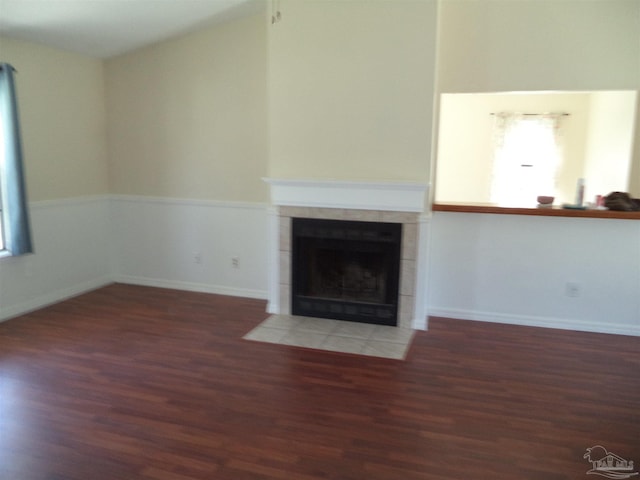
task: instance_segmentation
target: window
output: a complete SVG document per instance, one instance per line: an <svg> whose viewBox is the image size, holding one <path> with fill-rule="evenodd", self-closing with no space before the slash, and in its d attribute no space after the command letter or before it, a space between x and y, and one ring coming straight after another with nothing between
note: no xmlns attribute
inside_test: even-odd
<svg viewBox="0 0 640 480"><path fill-rule="evenodd" d="M555 196L557 173L562 160L558 131L561 114L522 114L502 112L495 114L496 118L493 170L490 201L499 205L526 206L539 195Z"/></svg>
<svg viewBox="0 0 640 480"><path fill-rule="evenodd" d="M23 170L22 153L14 79L14 70L12 66L6 63L0 63L0 255L4 256L8 255L15 256L33 252L30 232L24 175Z"/></svg>

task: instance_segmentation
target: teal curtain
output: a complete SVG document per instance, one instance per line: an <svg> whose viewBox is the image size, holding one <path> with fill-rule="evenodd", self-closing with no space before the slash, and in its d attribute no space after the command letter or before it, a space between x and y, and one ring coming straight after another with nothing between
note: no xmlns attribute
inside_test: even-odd
<svg viewBox="0 0 640 480"><path fill-rule="evenodd" d="M6 63L0 63L0 193L2 197L2 226L4 237L4 248L10 255L17 256L33 252L29 220L20 132L14 75L15 68Z"/></svg>

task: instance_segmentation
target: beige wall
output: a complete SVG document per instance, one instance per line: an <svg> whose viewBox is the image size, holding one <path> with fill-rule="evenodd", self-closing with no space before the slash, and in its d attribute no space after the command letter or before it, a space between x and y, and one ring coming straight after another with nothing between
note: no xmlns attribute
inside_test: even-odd
<svg viewBox="0 0 640 480"><path fill-rule="evenodd" d="M439 38L439 53L440 59L438 73L439 91L449 93L536 90L557 90L638 89L640 84L640 3L636 0L574 0L552 1L530 0L495 0L487 1L465 0L446 0L441 2L441 26Z"/></svg>
<svg viewBox="0 0 640 480"><path fill-rule="evenodd" d="M56 199L108 193L103 72L101 61L31 43L0 37L0 58L5 62L12 64L18 72L16 77L28 193L30 201Z"/></svg>
<svg viewBox="0 0 640 480"><path fill-rule="evenodd" d="M105 67L108 115L108 139L110 163L110 188L113 193L182 198L209 199L235 201L267 201L267 189L261 178L267 173L266 92L266 23L262 14L219 25L108 60Z"/></svg>
<svg viewBox="0 0 640 480"><path fill-rule="evenodd" d="M435 61L436 2L403 0L365 2L359 1L281 0L282 21L269 26L269 110L270 132L269 175L276 178L318 178L322 179L428 181L431 141L433 84Z"/></svg>
<svg viewBox="0 0 640 480"><path fill-rule="evenodd" d="M236 20L104 62L15 40L0 39L1 58L17 67L30 199L39 200L108 193L265 202L268 193L261 176L281 177L429 181L433 91L483 91L541 89L615 89L640 87L640 2L628 0L546 2L532 1L400 0L367 2L344 0L281 0L282 20L271 26L262 15ZM436 50L436 26L441 32Z"/></svg>

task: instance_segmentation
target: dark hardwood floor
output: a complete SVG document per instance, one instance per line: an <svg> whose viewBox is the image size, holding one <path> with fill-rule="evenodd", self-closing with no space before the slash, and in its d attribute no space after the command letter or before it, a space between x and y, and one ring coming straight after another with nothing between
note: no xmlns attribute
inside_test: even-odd
<svg viewBox="0 0 640 480"><path fill-rule="evenodd" d="M600 445L640 467L640 338L431 318L429 332L418 332L405 362L245 341L241 337L266 317L264 301L132 286L113 285L0 324L0 480L84 480L289 479L406 480L417 479L566 480L587 479L592 465L583 457L588 447Z"/></svg>

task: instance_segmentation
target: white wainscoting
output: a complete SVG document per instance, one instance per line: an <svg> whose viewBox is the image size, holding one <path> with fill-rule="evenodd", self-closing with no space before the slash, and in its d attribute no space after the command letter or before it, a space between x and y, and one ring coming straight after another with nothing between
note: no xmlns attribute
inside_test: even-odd
<svg viewBox="0 0 640 480"><path fill-rule="evenodd" d="M21 257L0 259L0 320L5 320L114 282L145 285L263 299L267 298L268 217L266 204L254 204L108 195L31 203L31 220L36 253ZM232 258L238 258L238 269L232 265Z"/></svg>
<svg viewBox="0 0 640 480"><path fill-rule="evenodd" d="M22 257L0 259L0 320L4 320L115 281L267 299L268 271L269 207L265 204L250 204L107 195L31 203L31 217L36 253ZM435 212L429 223L428 278L424 281L429 314L464 319L632 335L640 335L640 222L603 219L536 217ZM564 293L567 281L580 285L580 297L570 297ZM239 258L239 268L233 268L232 257ZM194 253L200 253L201 263L195 262Z"/></svg>
<svg viewBox="0 0 640 480"><path fill-rule="evenodd" d="M113 258L113 279L117 282L145 285L263 299L267 299L268 206L264 204L173 199L133 196L113 195L111 202L114 253ZM238 258L238 267L233 267L232 258Z"/></svg>
<svg viewBox="0 0 640 480"><path fill-rule="evenodd" d="M429 315L464 319L629 335L640 335L640 222L623 220L434 212L432 221L429 260ZM579 285L579 296L568 296L566 290L567 281Z"/></svg>
<svg viewBox="0 0 640 480"><path fill-rule="evenodd" d="M29 204L35 253L19 257L0 258L0 320L4 320L102 286L111 282L109 241L110 237L109 212L109 201L107 195L37 202Z"/></svg>

